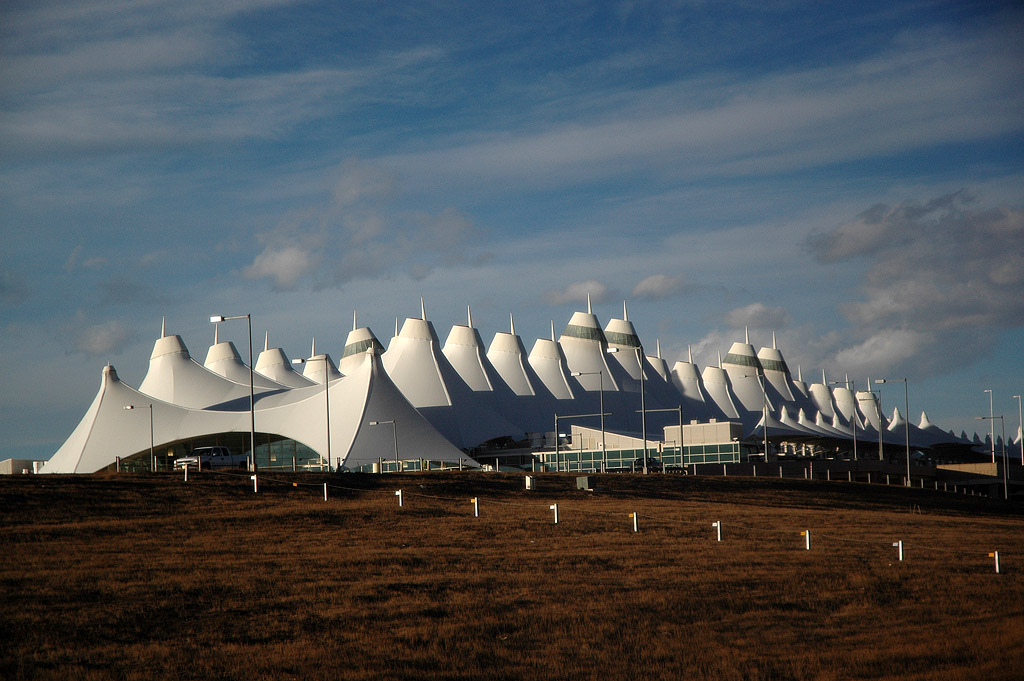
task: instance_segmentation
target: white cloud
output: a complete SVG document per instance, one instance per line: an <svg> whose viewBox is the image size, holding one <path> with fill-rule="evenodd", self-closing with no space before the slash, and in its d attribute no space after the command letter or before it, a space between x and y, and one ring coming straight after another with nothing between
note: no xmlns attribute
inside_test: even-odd
<svg viewBox="0 0 1024 681"><path fill-rule="evenodd" d="M858 375L875 374L901 364L925 350L935 339L927 334L911 330L897 329L884 329L856 345L839 350L835 355L835 364L851 374Z"/></svg>
<svg viewBox="0 0 1024 681"><path fill-rule="evenodd" d="M289 290L295 288L299 281L311 271L315 264L316 259L311 253L296 246L275 247L269 246L257 255L253 263L244 270L244 275L251 279L270 279L275 290Z"/></svg>
<svg viewBox="0 0 1024 681"><path fill-rule="evenodd" d="M76 317L74 322L68 325L68 330L75 350L94 356L110 355L119 352L129 342L133 339L134 335L123 322L114 320L92 325L85 325L85 314L79 313Z"/></svg>
<svg viewBox="0 0 1024 681"><path fill-rule="evenodd" d="M633 297L648 300L663 300L682 290L682 286L683 280L681 276L670 276L663 274L656 274L648 277L639 282L634 288L632 292Z"/></svg>
<svg viewBox="0 0 1024 681"><path fill-rule="evenodd" d="M784 307L767 307L762 303L758 302L729 311L725 316L725 322L732 328L737 329L746 327L764 329L781 329L789 323L789 314Z"/></svg>
<svg viewBox="0 0 1024 681"><path fill-rule="evenodd" d="M592 303L603 302L609 297L609 290L607 286L595 280L589 280L573 283L563 290L553 290L548 292L547 298L550 303L558 305L568 303L585 303L589 296Z"/></svg>

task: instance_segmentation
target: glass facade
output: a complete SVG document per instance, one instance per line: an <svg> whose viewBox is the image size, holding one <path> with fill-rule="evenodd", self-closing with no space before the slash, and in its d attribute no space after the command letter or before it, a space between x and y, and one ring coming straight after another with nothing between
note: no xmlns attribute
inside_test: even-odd
<svg viewBox="0 0 1024 681"><path fill-rule="evenodd" d="M605 336L603 331L599 328L584 327L576 325L570 324L564 330L563 335L565 336L589 340L606 341Z"/></svg>
<svg viewBox="0 0 1024 681"><path fill-rule="evenodd" d="M732 353L728 353L723 360L723 364L731 364L741 366L746 366L760 370L762 368L759 360L755 357L744 355L740 355Z"/></svg>

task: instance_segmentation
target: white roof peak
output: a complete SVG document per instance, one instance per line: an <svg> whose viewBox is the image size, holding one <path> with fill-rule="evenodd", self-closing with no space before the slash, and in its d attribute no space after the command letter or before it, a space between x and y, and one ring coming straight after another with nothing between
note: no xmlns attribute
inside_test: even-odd
<svg viewBox="0 0 1024 681"><path fill-rule="evenodd" d="M421 295L420 299L421 305L421 320L426 321L425 306L424 298Z"/></svg>
<svg viewBox="0 0 1024 681"><path fill-rule="evenodd" d="M626 300L623 300L623 319L624 321L628 321L627 305Z"/></svg>
<svg viewBox="0 0 1024 681"><path fill-rule="evenodd" d="M744 343L749 344L749 330L747 326L744 327L745 333L745 339Z"/></svg>
<svg viewBox="0 0 1024 681"><path fill-rule="evenodd" d="M587 297L587 310L588 314L592 314L592 309L591 296L589 291L588 290Z"/></svg>
<svg viewBox="0 0 1024 681"><path fill-rule="evenodd" d="M315 335L312 339L311 348L311 352L310 357L314 357L316 356L315 345Z"/></svg>
<svg viewBox="0 0 1024 681"><path fill-rule="evenodd" d="M515 336L515 332L514 319L513 315L510 311L510 334Z"/></svg>
<svg viewBox="0 0 1024 681"><path fill-rule="evenodd" d="M692 349L692 345L688 344L688 361L691 365L693 362Z"/></svg>
<svg viewBox="0 0 1024 681"><path fill-rule="evenodd" d="M357 323L357 313L355 309L353 312L353 326L352 330L354 331L358 328Z"/></svg>
<svg viewBox="0 0 1024 681"><path fill-rule="evenodd" d="M471 311L471 307L468 303L467 306L467 327L472 328L473 328L472 315Z"/></svg>
<svg viewBox="0 0 1024 681"><path fill-rule="evenodd" d="M772 348L777 350L776 332L773 329L772 334Z"/></svg>
<svg viewBox="0 0 1024 681"><path fill-rule="evenodd" d="M161 328L161 338L166 336L166 317L164 316L162 317Z"/></svg>
<svg viewBox="0 0 1024 681"><path fill-rule="evenodd" d="M718 368L721 368L722 364L722 359L721 350L718 350Z"/></svg>
<svg viewBox="0 0 1024 681"><path fill-rule="evenodd" d="M264 351L268 351L269 349L269 331L265 331L265 338Z"/></svg>
<svg viewBox="0 0 1024 681"><path fill-rule="evenodd" d="M661 357L660 338L656 339L656 355L659 359Z"/></svg>
<svg viewBox="0 0 1024 681"><path fill-rule="evenodd" d="M551 330L550 329L551 340L554 341L556 340L554 327L553 320L550 320Z"/></svg>
<svg viewBox="0 0 1024 681"><path fill-rule="evenodd" d="M215 323L215 330L214 345L217 345L219 342L219 323Z"/></svg>

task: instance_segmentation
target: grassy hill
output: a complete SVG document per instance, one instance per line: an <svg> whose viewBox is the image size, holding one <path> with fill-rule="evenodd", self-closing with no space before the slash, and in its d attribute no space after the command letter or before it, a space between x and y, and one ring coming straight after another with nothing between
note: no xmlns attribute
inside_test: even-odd
<svg viewBox="0 0 1024 681"><path fill-rule="evenodd" d="M0 580L0 678L9 679L944 679L1020 679L1024 671L1024 516L1021 509L985 499L925 490L803 480L621 475L590 476L594 492L577 491L573 475L539 474L535 490L524 490L522 475L448 472L404 475L261 475L258 495L247 475L205 473L184 483L180 475L17 476L0 479ZM989 552L999 550L1003 574L996 574ZM903 563L892 542L903 541ZM558 525L549 506L558 503Z"/></svg>

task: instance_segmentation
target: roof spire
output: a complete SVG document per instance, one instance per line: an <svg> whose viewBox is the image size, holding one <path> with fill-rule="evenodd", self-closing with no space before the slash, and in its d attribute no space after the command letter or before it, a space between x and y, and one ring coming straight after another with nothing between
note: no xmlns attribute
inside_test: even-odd
<svg viewBox="0 0 1024 681"><path fill-rule="evenodd" d="M628 316L627 309L626 300L623 300L623 319L624 321L628 321Z"/></svg>
<svg viewBox="0 0 1024 681"><path fill-rule="evenodd" d="M467 325L469 328L473 328L471 309L471 305L467 304Z"/></svg>
<svg viewBox="0 0 1024 681"><path fill-rule="evenodd" d="M592 310L591 297L589 290L587 293L587 310L588 314L592 314Z"/></svg>
<svg viewBox="0 0 1024 681"><path fill-rule="evenodd" d="M553 321L554 320L550 320L551 332L551 340L554 341L556 340L555 335Z"/></svg>
<svg viewBox="0 0 1024 681"><path fill-rule="evenodd" d="M745 343L749 345L749 331L747 326L745 326Z"/></svg>
<svg viewBox="0 0 1024 681"><path fill-rule="evenodd" d="M269 331L265 331L265 340L264 351L268 351L269 349Z"/></svg>
<svg viewBox="0 0 1024 681"><path fill-rule="evenodd" d="M798 376L797 380L802 382L802 370L801 365L798 364Z"/></svg>
<svg viewBox="0 0 1024 681"><path fill-rule="evenodd" d="M164 316L162 317L161 330L161 337L165 337L166 335L166 317Z"/></svg>
<svg viewBox="0 0 1024 681"><path fill-rule="evenodd" d="M688 363L693 364L692 350L692 346L688 343Z"/></svg>
<svg viewBox="0 0 1024 681"><path fill-rule="evenodd" d="M721 351L719 348L718 353L718 367L721 368L722 364L722 360Z"/></svg>
<svg viewBox="0 0 1024 681"><path fill-rule="evenodd" d="M357 313L355 309L353 312L353 331L357 330Z"/></svg>
<svg viewBox="0 0 1024 681"><path fill-rule="evenodd" d="M312 340L310 357L314 357L316 356L315 345L315 335Z"/></svg>
<svg viewBox="0 0 1024 681"><path fill-rule="evenodd" d="M426 321L425 308L424 298L422 296L420 297L421 301L421 320Z"/></svg>
<svg viewBox="0 0 1024 681"><path fill-rule="evenodd" d="M515 331L513 314L510 311L510 334L515 335Z"/></svg>
<svg viewBox="0 0 1024 681"><path fill-rule="evenodd" d="M772 332L772 347L773 349L777 349L776 336L776 334L774 330Z"/></svg>
<svg viewBox="0 0 1024 681"><path fill-rule="evenodd" d="M399 332L399 319L396 315L395 321L394 336L398 338Z"/></svg>
<svg viewBox="0 0 1024 681"><path fill-rule="evenodd" d="M825 369L822 369L822 384L826 385L828 384Z"/></svg>
<svg viewBox="0 0 1024 681"><path fill-rule="evenodd" d="M659 337L657 340L656 338L656 356L661 359L660 339Z"/></svg>
<svg viewBox="0 0 1024 681"><path fill-rule="evenodd" d="M214 345L217 345L219 342L219 323L215 323L215 332Z"/></svg>

